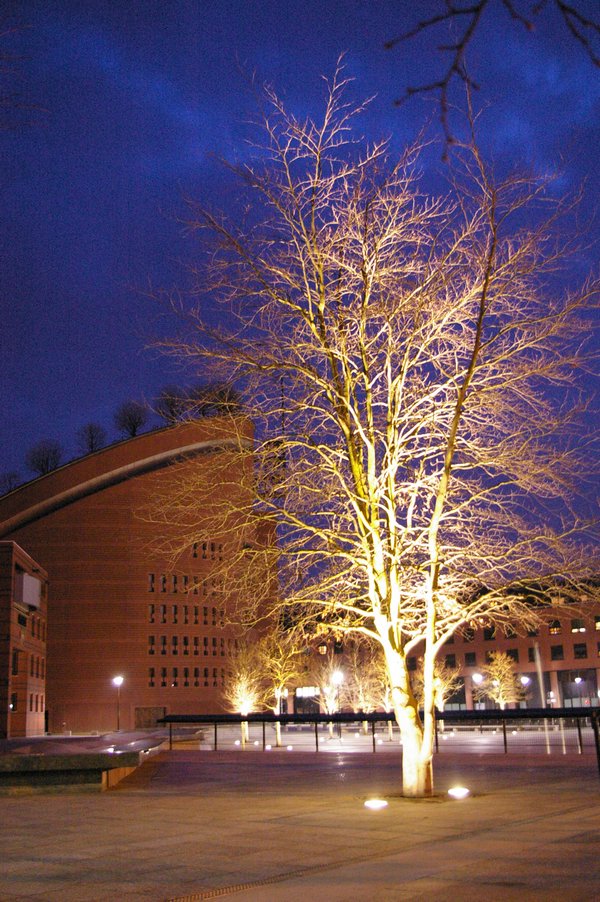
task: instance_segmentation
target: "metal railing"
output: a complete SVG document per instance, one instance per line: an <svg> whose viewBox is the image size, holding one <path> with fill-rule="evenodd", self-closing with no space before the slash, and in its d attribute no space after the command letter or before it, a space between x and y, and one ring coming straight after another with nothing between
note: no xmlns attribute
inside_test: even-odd
<svg viewBox="0 0 600 902"><path fill-rule="evenodd" d="M600 709L529 709L454 711L438 713L436 719L435 750L437 754L478 752L546 754L582 754L586 751L595 749L600 774ZM387 730L396 722L393 713L378 712L366 714L360 712L328 714L275 714L262 712L245 716L237 714L193 715L168 715L157 722L169 726L169 748L173 749L173 729L184 730L193 726L213 728L213 750L219 750L219 727L247 724L248 728L259 726L262 740L255 743L265 749L272 747L267 740L267 727L274 728L278 722L284 731L297 730L306 727L314 734L314 749L318 752L323 738L319 732L336 727L341 738L343 729L362 727L361 737L366 724L372 750L375 754L382 740L377 738L377 727L383 727Z"/></svg>

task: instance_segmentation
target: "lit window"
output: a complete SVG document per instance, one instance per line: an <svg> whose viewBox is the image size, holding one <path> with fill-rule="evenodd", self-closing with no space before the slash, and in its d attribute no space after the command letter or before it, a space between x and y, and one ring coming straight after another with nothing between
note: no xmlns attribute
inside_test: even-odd
<svg viewBox="0 0 600 902"><path fill-rule="evenodd" d="M550 635L558 635L562 632L561 622L558 620L552 620L549 625L549 631Z"/></svg>
<svg viewBox="0 0 600 902"><path fill-rule="evenodd" d="M582 633L586 632L586 628L583 619L578 618L571 620L571 633Z"/></svg>
<svg viewBox="0 0 600 902"><path fill-rule="evenodd" d="M595 629L596 631L600 631L600 616L595 616L594 621Z"/></svg>
<svg viewBox="0 0 600 902"><path fill-rule="evenodd" d="M325 644L321 644L323 645L319 645L317 650L319 655L323 656L327 654L327 645Z"/></svg>

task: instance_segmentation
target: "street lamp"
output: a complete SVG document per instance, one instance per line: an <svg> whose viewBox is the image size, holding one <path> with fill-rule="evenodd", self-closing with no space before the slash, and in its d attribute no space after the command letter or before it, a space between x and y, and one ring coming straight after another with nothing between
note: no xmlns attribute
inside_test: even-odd
<svg viewBox="0 0 600 902"><path fill-rule="evenodd" d="M579 706L582 706L582 685L583 679L581 676L577 676L573 679L577 687L577 694Z"/></svg>
<svg viewBox="0 0 600 902"><path fill-rule="evenodd" d="M112 678L112 684L116 687L117 691L117 731L121 730L120 729L120 699L121 687L124 682L124 678L122 675L118 675Z"/></svg>

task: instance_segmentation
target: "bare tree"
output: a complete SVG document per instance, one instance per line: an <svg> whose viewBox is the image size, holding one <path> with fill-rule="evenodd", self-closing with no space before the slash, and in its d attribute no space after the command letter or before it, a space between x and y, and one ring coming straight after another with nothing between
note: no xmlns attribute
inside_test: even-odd
<svg viewBox="0 0 600 902"><path fill-rule="evenodd" d="M260 652L262 659L263 678L268 687L266 699L273 712L276 716L281 713L282 702L287 695L288 688L297 678L301 672L301 658L302 648L296 633L290 629L283 629L276 623L260 639ZM275 725L276 735L276 746L281 747L281 723L277 720Z"/></svg>
<svg viewBox="0 0 600 902"><path fill-rule="evenodd" d="M535 21L544 9L555 8L568 34L578 43L593 65L600 68L600 17L590 18L581 2L561 0L474 0L467 4L459 3L454 0L439 0L439 11L385 43L385 49L392 49L400 43L431 32L436 33L445 26L452 28L448 41L437 45L437 50L448 55L448 63L437 78L433 81L407 88L404 94L395 102L398 106L417 94L438 94L441 120L447 146L455 142L449 122L450 102L450 91L455 82L465 85L469 91L478 90L478 82L470 76L466 61L467 50L478 31L485 31L485 13L491 8L503 7L510 20L531 33L535 32Z"/></svg>
<svg viewBox="0 0 600 902"><path fill-rule="evenodd" d="M146 424L148 419L148 412L145 406L133 400L125 401L115 412L114 419L115 425L118 430L129 437L135 437Z"/></svg>
<svg viewBox="0 0 600 902"><path fill-rule="evenodd" d="M503 651L491 651L487 665L481 668L481 682L473 686L473 695L479 700L489 697L503 712L507 705L514 705L526 698L527 692L519 676L515 672L515 665L513 659Z"/></svg>
<svg viewBox="0 0 600 902"><path fill-rule="evenodd" d="M188 406L188 391L180 386L172 385L168 385L163 388L155 402L154 407L159 416L163 418L167 424L171 425L182 419L185 415L186 410Z"/></svg>
<svg viewBox="0 0 600 902"><path fill-rule="evenodd" d="M381 646L365 641L353 641L345 652L344 658L346 677L344 684L344 692L345 700L355 712L373 713L380 703L381 691L381 672L380 663L383 659ZM363 733L368 733L368 722L363 720L362 729Z"/></svg>
<svg viewBox="0 0 600 902"><path fill-rule="evenodd" d="M46 439L38 442L30 449L26 456L26 466L32 471L40 475L44 475L55 469L59 466L63 452L62 447L57 441Z"/></svg>
<svg viewBox="0 0 600 902"><path fill-rule="evenodd" d="M345 695L344 685L346 677L345 672L342 668L342 662L339 657L330 652L326 655L313 655L309 668L309 678L312 685L318 687L321 707L325 714L334 714L340 711L344 703ZM329 736L333 739L334 729L333 721L328 724Z"/></svg>
<svg viewBox="0 0 600 902"><path fill-rule="evenodd" d="M255 644L249 641L238 642L237 651L229 657L228 664L228 675L223 692L223 696L231 711L244 716L261 709L264 705L264 683L263 656ZM245 745L249 738L248 723L244 721L241 727L242 744Z"/></svg>
<svg viewBox="0 0 600 902"><path fill-rule="evenodd" d="M89 422L80 428L77 432L78 447L82 454L92 453L104 447L107 438L105 429L99 424L93 422Z"/></svg>
<svg viewBox="0 0 600 902"><path fill-rule="evenodd" d="M0 495L5 494L15 489L22 481L21 475L16 471L8 471L0 474Z"/></svg>
<svg viewBox="0 0 600 902"><path fill-rule="evenodd" d="M410 148L398 164L388 163L385 145L360 145L352 136L354 109L345 103L342 80L335 77L320 121L296 120L271 92L263 162L241 171L254 221L249 232L198 206L192 206L192 223L210 244L209 263L197 286L226 311L219 331L204 321L200 307L190 313L190 336L166 348L190 364L243 386L245 408L255 427L254 449L240 441L238 472L255 470L245 483L247 503L210 495L200 481L184 480L170 502L162 498L162 516L175 523L192 498L196 510L244 532L266 516L277 524L278 548L264 548L261 571L278 568L281 592L269 603L274 620L284 616L316 634L328 629L381 644L403 745L403 792L414 797L432 792L436 656L457 629L482 622L533 624L540 610L529 599L552 601L554 588L571 595L598 570L591 536L594 488L593 417L588 416L577 373L590 364L587 343L598 298L597 284L561 293L549 276L566 249L552 240L553 214L542 184L517 177L495 184L474 147L461 152L462 169L446 197L428 197L415 171L416 149ZM265 597L257 590L256 559L241 542L225 564L232 596L244 600L246 618L265 618ZM421 716L406 659L417 652L423 656L424 696Z"/></svg>
<svg viewBox="0 0 600 902"><path fill-rule="evenodd" d="M462 680L460 667L453 667L436 658L434 665L433 690L435 707L440 712L444 711L447 700L452 697L462 684ZM422 665L417 670L413 681L415 696L420 703L425 698L425 684ZM442 731L445 723L442 721Z"/></svg>

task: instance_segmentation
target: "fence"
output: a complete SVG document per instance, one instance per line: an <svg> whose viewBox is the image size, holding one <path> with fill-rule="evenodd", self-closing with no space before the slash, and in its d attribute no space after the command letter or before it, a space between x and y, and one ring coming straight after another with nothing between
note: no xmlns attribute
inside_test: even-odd
<svg viewBox="0 0 600 902"><path fill-rule="evenodd" d="M600 709L534 709L458 711L438 713L436 718L435 751L440 755L450 751L458 753L481 753L560 754L593 752L595 748L600 774ZM277 716L271 713L200 715L168 715L158 722L169 726L169 747L173 748L173 728L180 731L196 727L211 727L213 734L213 749L219 749L219 727L247 724L258 729L263 750L271 746L267 740L267 729L273 729L278 721L284 733L309 730L314 736L314 750L318 752L323 742L323 730L337 729L340 738L344 729L348 736L352 730L367 728L369 740L362 738L362 745L355 750L365 750L366 741L375 753L381 745L382 729L387 734L396 722L393 713L376 712L369 714L356 713L318 714L284 714Z"/></svg>

